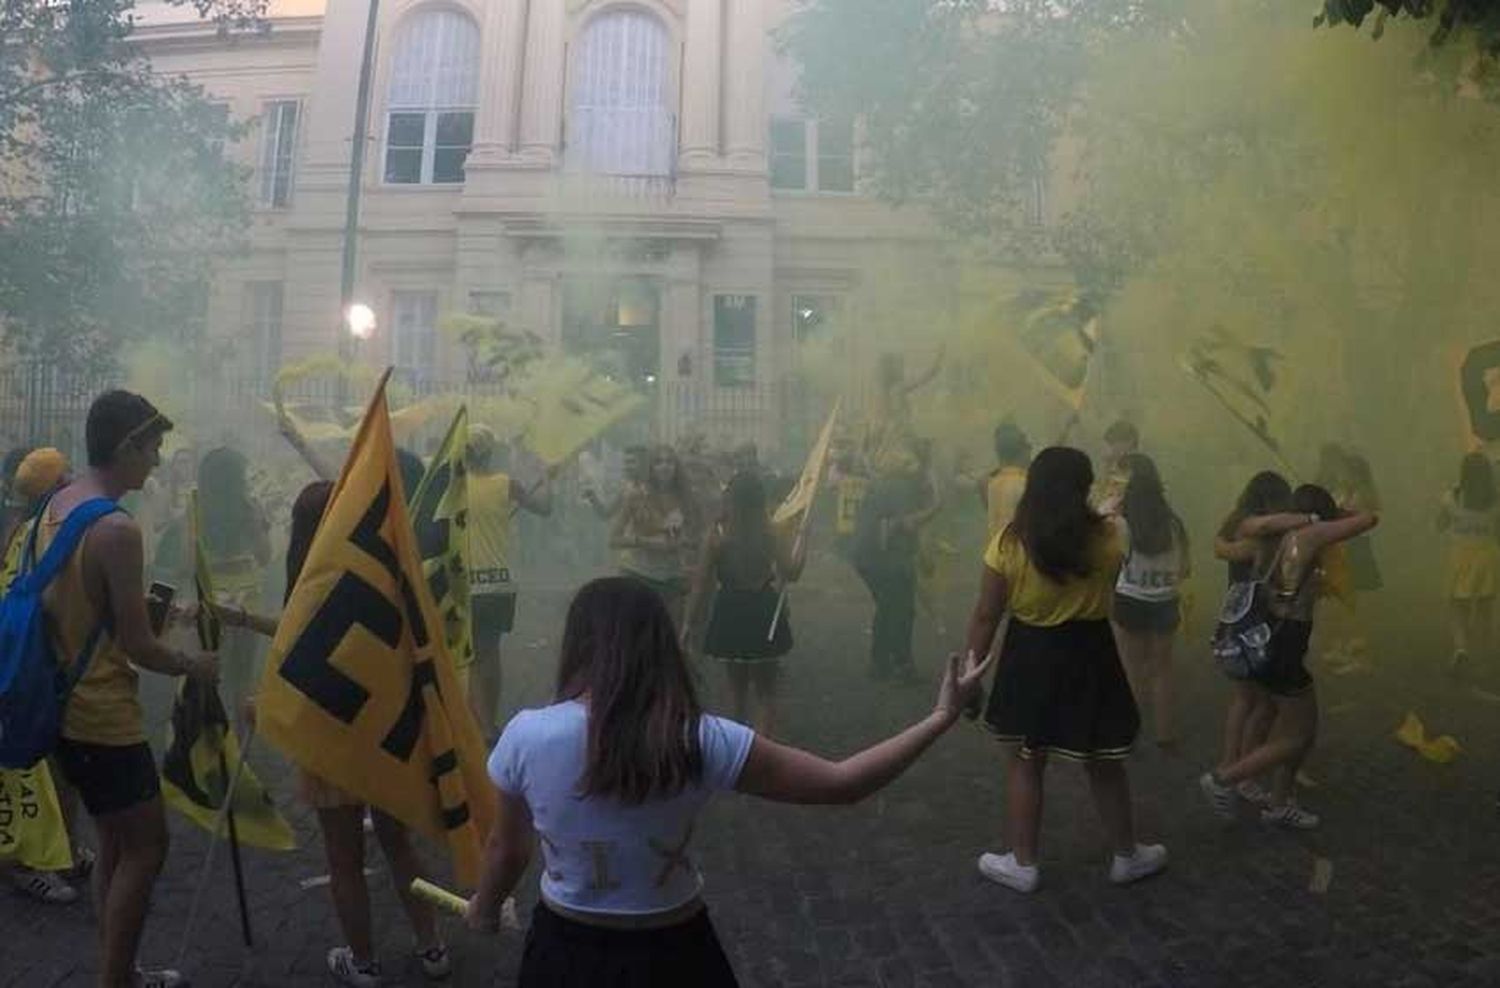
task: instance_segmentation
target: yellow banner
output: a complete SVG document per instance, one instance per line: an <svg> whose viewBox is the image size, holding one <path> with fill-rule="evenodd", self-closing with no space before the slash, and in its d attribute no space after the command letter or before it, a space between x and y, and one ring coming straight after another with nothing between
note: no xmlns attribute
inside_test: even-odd
<svg viewBox="0 0 1500 988"><path fill-rule="evenodd" d="M476 883L482 845L495 818L497 798L485 770L485 752L444 643L441 621L423 573L413 529L403 502L383 378L366 412L272 644L257 703L260 730L296 764L381 809L417 831L448 844L459 880L470 887Z"/></svg>
<svg viewBox="0 0 1500 988"><path fill-rule="evenodd" d="M42 760L28 770L0 770L0 861L43 871L63 871L73 866L70 841L47 762Z"/></svg>
<svg viewBox="0 0 1500 988"><path fill-rule="evenodd" d="M1021 316L1021 328L1015 339L1019 348L1039 369L1043 379L1075 412L1081 409L1086 396L1090 370L1100 337L1099 316L1092 303L1076 294L1061 295L1026 292L1017 297L1016 304Z"/></svg>
<svg viewBox="0 0 1500 988"><path fill-rule="evenodd" d="M459 669L464 669L473 663L468 554L468 488L465 458L469 432L467 407L460 407L441 445L412 497L410 509L425 578L441 619L449 654Z"/></svg>
<svg viewBox="0 0 1500 988"><path fill-rule="evenodd" d="M184 678L176 693L161 770L164 801L205 830L213 831L241 756L239 744L216 689ZM241 772L232 797L237 837L243 843L271 850L295 850L295 834L249 766ZM223 631L214 612L202 604L217 599L202 542L196 491L192 492L189 505L194 553L194 575L199 608L196 620L199 643L205 650L218 651Z"/></svg>
<svg viewBox="0 0 1500 988"><path fill-rule="evenodd" d="M811 510L821 483L827 464L842 400L836 403L810 452L798 482L773 515L773 524L786 525Z"/></svg>
<svg viewBox="0 0 1500 988"><path fill-rule="evenodd" d="M519 440L551 468L565 463L586 444L614 424L642 407L646 399L628 386L599 374L581 360L557 352L529 364L516 383L515 397L530 408L529 420Z"/></svg>
<svg viewBox="0 0 1500 988"><path fill-rule="evenodd" d="M1217 327L1194 342L1181 359L1183 369L1217 399L1228 413L1248 429L1290 472L1295 473L1286 462L1276 428L1279 415L1277 386L1283 357L1275 348L1245 344L1221 327Z"/></svg>

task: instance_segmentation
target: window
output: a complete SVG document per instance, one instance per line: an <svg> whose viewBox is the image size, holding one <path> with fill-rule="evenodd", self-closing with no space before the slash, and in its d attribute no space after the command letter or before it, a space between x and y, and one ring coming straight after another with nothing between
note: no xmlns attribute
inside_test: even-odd
<svg viewBox="0 0 1500 988"><path fill-rule="evenodd" d="M821 120L815 123L817 154L814 187L823 192L854 192L854 157L852 124Z"/></svg>
<svg viewBox="0 0 1500 988"><path fill-rule="evenodd" d="M807 129L805 121L790 119L774 119L772 123L771 139L771 184L774 189L801 190L808 188Z"/></svg>
<svg viewBox="0 0 1500 988"><path fill-rule="evenodd" d="M260 180L260 202L263 207L284 208L290 205L299 111L299 104L295 101L278 101L266 104L262 116L262 142Z"/></svg>
<svg viewBox="0 0 1500 988"><path fill-rule="evenodd" d="M714 379L717 387L750 387L755 382L756 321L756 297L747 295L716 295L714 299Z"/></svg>
<svg viewBox="0 0 1500 988"><path fill-rule="evenodd" d="M855 191L853 126L847 123L776 117L771 123L771 186L777 190L847 193Z"/></svg>
<svg viewBox="0 0 1500 988"><path fill-rule="evenodd" d="M398 371L411 383L419 384L432 376L436 368L437 344L437 293L428 291L397 291L393 295L392 361Z"/></svg>
<svg viewBox="0 0 1500 988"><path fill-rule="evenodd" d="M793 338L798 344L819 338L828 332L831 324L837 321L842 301L838 296L807 294L792 295L792 320Z"/></svg>
<svg viewBox="0 0 1500 988"><path fill-rule="evenodd" d="M643 10L620 9L607 11L589 21L579 40L573 65L568 127L568 165L573 168L594 173L621 176L658 177L672 175L676 154L674 101L670 92L670 41L666 25L656 16Z"/></svg>
<svg viewBox="0 0 1500 988"><path fill-rule="evenodd" d="M474 315L503 319L509 316L511 308L511 293L503 291L470 291L469 296L469 312Z"/></svg>
<svg viewBox="0 0 1500 988"><path fill-rule="evenodd" d="M452 184L464 181L464 164L473 143L474 111L477 103L479 39L478 28L467 15L450 10L433 10L417 14L407 21L398 38L392 63L388 105L384 178L390 184Z"/></svg>
<svg viewBox="0 0 1500 988"><path fill-rule="evenodd" d="M283 307L283 285L280 281L247 282L242 303L242 353L249 357L249 366L255 382L262 388L270 387L280 366Z"/></svg>

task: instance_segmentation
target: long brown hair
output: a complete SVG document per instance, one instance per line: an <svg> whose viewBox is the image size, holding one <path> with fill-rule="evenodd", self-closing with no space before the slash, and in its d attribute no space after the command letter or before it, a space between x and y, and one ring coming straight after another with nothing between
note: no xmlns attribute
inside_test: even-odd
<svg viewBox="0 0 1500 988"><path fill-rule="evenodd" d="M556 701L586 698L589 710L585 768L580 783L580 795L614 798L630 806L656 798L669 798L703 779L703 758L698 727L702 711L672 618L660 597L642 582L626 577L609 577L592 581L580 589L569 607L559 662Z"/></svg>
<svg viewBox="0 0 1500 988"><path fill-rule="evenodd" d="M1025 488L1007 533L1019 538L1032 565L1045 576L1057 583L1088 576L1091 569L1090 545L1106 523L1087 501L1094 475L1087 455L1071 447L1051 447L1041 451L1031 465Z"/></svg>

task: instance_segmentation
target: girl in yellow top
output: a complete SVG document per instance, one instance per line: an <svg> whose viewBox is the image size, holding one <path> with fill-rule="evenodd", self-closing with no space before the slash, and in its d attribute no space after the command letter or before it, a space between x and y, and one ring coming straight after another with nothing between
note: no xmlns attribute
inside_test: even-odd
<svg viewBox="0 0 1500 988"><path fill-rule="evenodd" d="M1011 614L994 686L985 714L986 725L1010 748L1007 784L1007 825L1012 851L980 855L979 870L985 877L1020 892L1032 892L1040 882L1037 861L1044 769L1050 754L1084 763L1094 799L1115 854L1109 874L1113 882L1124 885L1162 870L1168 858L1164 846L1137 844L1125 761L1139 730L1139 715L1116 648L1108 617L1125 549L1116 526L1093 510L1087 501L1094 479L1088 456L1074 448L1052 447L1036 456L1013 521L992 540L985 556L981 592L970 620L967 645L971 657L987 654L1002 616Z"/></svg>
<svg viewBox="0 0 1500 988"><path fill-rule="evenodd" d="M1458 486L1443 496L1437 520L1438 530L1449 538L1448 590L1454 648L1452 663L1455 670L1462 666L1474 651L1488 659L1490 655L1494 600L1500 587L1500 502L1490 461L1483 453L1473 452L1463 458Z"/></svg>

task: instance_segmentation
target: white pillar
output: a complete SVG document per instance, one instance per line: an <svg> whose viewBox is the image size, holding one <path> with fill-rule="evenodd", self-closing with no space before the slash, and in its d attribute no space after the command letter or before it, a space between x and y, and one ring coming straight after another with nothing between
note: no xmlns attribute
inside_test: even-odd
<svg viewBox="0 0 1500 988"><path fill-rule="evenodd" d="M727 116L726 149L732 166L755 170L765 169L765 145L767 124L764 111L765 62L767 54L767 40L762 0L728 0L727 64L725 77Z"/></svg>
<svg viewBox="0 0 1500 988"><path fill-rule="evenodd" d="M482 49L479 110L476 125L474 158L504 157L511 153L517 142L521 79L526 47L525 29L529 0L493 0L486 6L482 31Z"/></svg>
<svg viewBox="0 0 1500 988"><path fill-rule="evenodd" d="M551 163L558 148L562 111L564 70L565 0L532 0L525 46L525 65L519 141L522 154L529 159Z"/></svg>
<svg viewBox="0 0 1500 988"><path fill-rule="evenodd" d="M722 0L689 0L686 17L685 55L681 83L683 89L682 160L685 165L709 161L720 155L721 59L723 48Z"/></svg>

